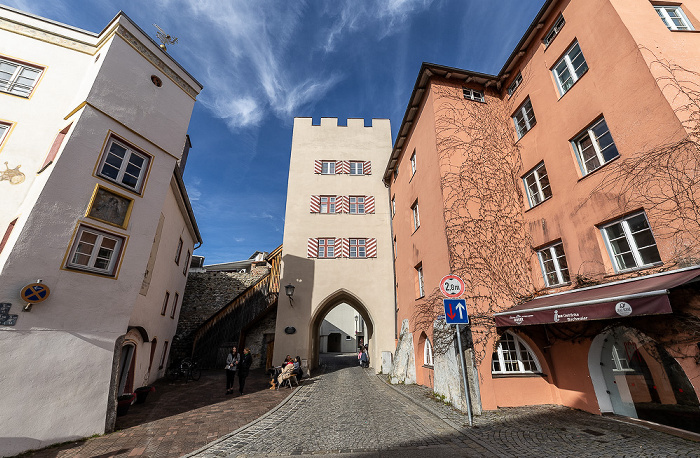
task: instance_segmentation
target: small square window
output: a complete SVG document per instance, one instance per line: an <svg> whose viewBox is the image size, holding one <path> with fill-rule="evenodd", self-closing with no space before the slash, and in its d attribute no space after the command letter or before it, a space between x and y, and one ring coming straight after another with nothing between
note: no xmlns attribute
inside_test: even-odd
<svg viewBox="0 0 700 458"><path fill-rule="evenodd" d="M335 171L336 165L335 161L322 161L322 174L333 174L337 173Z"/></svg>
<svg viewBox="0 0 700 458"><path fill-rule="evenodd" d="M336 196L320 196L320 213L331 214L336 213Z"/></svg>
<svg viewBox="0 0 700 458"><path fill-rule="evenodd" d="M657 13L668 29L674 31L682 31L695 30L680 6L654 6Z"/></svg>
<svg viewBox="0 0 700 458"><path fill-rule="evenodd" d="M91 227L80 225L76 234L74 243L69 253L68 260L65 267L113 276L115 272L124 242L124 238L120 236L95 229Z"/></svg>
<svg viewBox="0 0 700 458"><path fill-rule="evenodd" d="M107 148L103 154L98 169L98 173L101 177L114 182L124 187L139 193L141 192L150 161L150 157L143 153L114 138L110 138L107 144Z"/></svg>
<svg viewBox="0 0 700 458"><path fill-rule="evenodd" d="M366 239L362 238L363 239L354 239L350 238L349 241L349 258L366 258Z"/></svg>
<svg viewBox="0 0 700 458"><path fill-rule="evenodd" d="M485 102L484 96L483 92L468 88L463 88L463 97L468 100L476 101L481 102Z"/></svg>
<svg viewBox="0 0 700 458"><path fill-rule="evenodd" d="M350 175L363 175L364 173L364 163L360 161L351 161L350 164Z"/></svg>
<svg viewBox="0 0 700 458"><path fill-rule="evenodd" d="M512 118L514 122L518 137L519 139L532 128L536 124L536 120L531 102L529 96L524 103L518 108Z"/></svg>
<svg viewBox="0 0 700 458"><path fill-rule="evenodd" d="M582 170L583 175L587 175L618 156L619 154L604 118L603 117L588 128L580 135L573 140L573 144Z"/></svg>
<svg viewBox="0 0 700 458"><path fill-rule="evenodd" d="M350 214L365 214L365 196L349 196L349 210Z"/></svg>
<svg viewBox="0 0 700 458"><path fill-rule="evenodd" d="M552 196L550 185L546 169L544 163L542 162L531 171L523 177L527 193L528 200L531 208L537 205Z"/></svg>
<svg viewBox="0 0 700 458"><path fill-rule="evenodd" d="M551 43L565 25L565 21L562 15L560 14L554 23L552 27L542 39L543 43L547 46Z"/></svg>
<svg viewBox="0 0 700 458"><path fill-rule="evenodd" d="M335 238L318 238L318 258L334 258Z"/></svg>
<svg viewBox="0 0 700 458"><path fill-rule="evenodd" d="M582 76L588 70L588 66L577 41L567 50L567 51L559 61L555 65L552 69L558 88L560 95L563 96Z"/></svg>
<svg viewBox="0 0 700 458"><path fill-rule="evenodd" d="M420 227L420 223L418 206L418 202L416 201L411 208L412 209L413 219L413 228L414 232Z"/></svg>
<svg viewBox="0 0 700 458"><path fill-rule="evenodd" d="M522 82L522 76L520 72L519 72L509 86L507 90L508 96L512 96L513 94Z"/></svg>
<svg viewBox="0 0 700 458"><path fill-rule="evenodd" d="M548 287L564 284L570 281L569 271L562 243L560 242L538 251L539 259L545 282Z"/></svg>
<svg viewBox="0 0 700 458"><path fill-rule="evenodd" d="M44 69L21 62L17 62L0 57L0 91L28 98L31 94Z"/></svg>
<svg viewBox="0 0 700 458"><path fill-rule="evenodd" d="M652 265L662 261L652 232L645 214L641 212L627 217L607 225L601 229L616 271L620 271Z"/></svg>

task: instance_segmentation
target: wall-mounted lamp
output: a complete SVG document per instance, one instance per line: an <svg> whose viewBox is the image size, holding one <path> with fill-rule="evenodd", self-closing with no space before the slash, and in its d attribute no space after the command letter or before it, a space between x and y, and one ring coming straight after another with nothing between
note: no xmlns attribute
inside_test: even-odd
<svg viewBox="0 0 700 458"><path fill-rule="evenodd" d="M293 307L293 296L295 288L295 286L290 283L291 284L286 285L285 288L285 292L289 299L291 307L292 305Z"/></svg>

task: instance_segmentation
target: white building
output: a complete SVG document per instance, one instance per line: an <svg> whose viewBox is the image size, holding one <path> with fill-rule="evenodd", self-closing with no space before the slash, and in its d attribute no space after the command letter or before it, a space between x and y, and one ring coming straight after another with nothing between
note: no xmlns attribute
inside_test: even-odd
<svg viewBox="0 0 700 458"><path fill-rule="evenodd" d="M123 13L119 13L98 35L0 6L0 164L6 163L7 171L0 170L0 362L0 456L111 430L114 424L116 396L161 377L177 320L191 253L201 240L177 163L190 144L186 134L194 102L202 86ZM51 290L47 299L26 311L20 290L39 279Z"/></svg>
<svg viewBox="0 0 700 458"><path fill-rule="evenodd" d="M364 345L364 321L359 313L348 304L343 303L329 311L321 324L320 331L320 336L319 353L339 353L357 352L360 345Z"/></svg>

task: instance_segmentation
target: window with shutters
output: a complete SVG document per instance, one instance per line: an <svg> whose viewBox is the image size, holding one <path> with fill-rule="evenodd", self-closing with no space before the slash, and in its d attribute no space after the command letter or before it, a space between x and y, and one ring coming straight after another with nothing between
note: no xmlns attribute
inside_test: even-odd
<svg viewBox="0 0 700 458"><path fill-rule="evenodd" d="M335 256L334 249L335 251L335 238L319 238L318 241L318 255L317 253L318 258L334 258Z"/></svg>
<svg viewBox="0 0 700 458"><path fill-rule="evenodd" d="M363 238L359 239L355 239L351 238L349 241L349 258L366 258L366 239Z"/></svg>
<svg viewBox="0 0 700 458"><path fill-rule="evenodd" d="M620 156L604 118L600 118L578 136L571 141L576 152L580 167L583 175L586 175L596 170L606 163Z"/></svg>
<svg viewBox="0 0 700 458"><path fill-rule="evenodd" d="M350 161L350 175L363 175L364 173L364 163L360 161Z"/></svg>
<svg viewBox="0 0 700 458"><path fill-rule="evenodd" d="M44 68L0 56L0 91L11 94L27 98L31 95L40 77L44 70Z"/></svg>
<svg viewBox="0 0 700 458"><path fill-rule="evenodd" d="M674 31L685 31L694 30L693 26L683 11L682 6L654 6L657 13L668 29Z"/></svg>
<svg viewBox="0 0 700 458"><path fill-rule="evenodd" d="M552 69L560 95L562 96L588 71L588 67L577 40L567 51L559 61L555 65Z"/></svg>
<svg viewBox="0 0 700 458"><path fill-rule="evenodd" d="M335 168L336 164L335 161L322 161L322 174L334 174L336 173Z"/></svg>
<svg viewBox="0 0 700 458"><path fill-rule="evenodd" d="M320 196L320 213L324 213L329 214L336 213L336 196Z"/></svg>
<svg viewBox="0 0 700 458"><path fill-rule="evenodd" d="M121 186L139 193L141 193L150 162L150 156L138 150L124 142L111 137L107 143L107 147L102 156L98 168L98 175Z"/></svg>
<svg viewBox="0 0 700 458"><path fill-rule="evenodd" d="M513 374L536 373L541 373L541 367L531 348L521 339L517 336L509 332L505 332L497 343L496 348L492 355L492 374Z"/></svg>
<svg viewBox="0 0 700 458"><path fill-rule="evenodd" d="M349 196L349 214L365 214L365 196Z"/></svg>
<svg viewBox="0 0 700 458"><path fill-rule="evenodd" d="M548 177L544 162L542 162L522 178L525 184L528 200L531 208L550 198L552 194Z"/></svg>
<svg viewBox="0 0 700 458"><path fill-rule="evenodd" d="M125 238L120 236L99 230L88 226L80 225L78 228L73 245L70 250L66 266L67 268L80 270L112 276L115 274Z"/></svg>
<svg viewBox="0 0 700 458"><path fill-rule="evenodd" d="M543 249L538 251L539 260L545 282L548 287L556 286L568 283L570 279L568 267L563 247L563 243L559 242Z"/></svg>
<svg viewBox="0 0 700 458"><path fill-rule="evenodd" d="M653 265L661 262L660 255L652 232L645 213L641 212L626 217L602 227L604 239L616 271L623 271Z"/></svg>

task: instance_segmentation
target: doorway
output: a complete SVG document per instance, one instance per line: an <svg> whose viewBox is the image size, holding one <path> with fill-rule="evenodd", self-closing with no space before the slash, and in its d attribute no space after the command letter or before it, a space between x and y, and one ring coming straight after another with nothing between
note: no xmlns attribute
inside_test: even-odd
<svg viewBox="0 0 700 458"><path fill-rule="evenodd" d="M120 360L120 370L119 383L118 396L127 393L133 392L133 388L135 364L135 345L132 343L127 343L122 348Z"/></svg>
<svg viewBox="0 0 700 458"><path fill-rule="evenodd" d="M341 352L341 333L330 333L328 336L327 351L330 353L337 353Z"/></svg>

